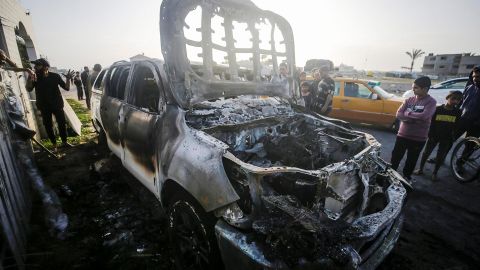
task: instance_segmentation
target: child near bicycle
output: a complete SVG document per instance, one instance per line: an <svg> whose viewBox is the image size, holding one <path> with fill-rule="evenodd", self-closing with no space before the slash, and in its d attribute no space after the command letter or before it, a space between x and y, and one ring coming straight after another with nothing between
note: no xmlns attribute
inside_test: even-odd
<svg viewBox="0 0 480 270"><path fill-rule="evenodd" d="M461 113L460 109L456 107L462 100L462 91L450 91L446 98L446 103L436 107L436 111L432 118L427 142L421 160L420 167L414 173L418 175L422 175L425 164L428 158L436 146L438 145L437 155L435 159L435 167L431 177L432 181L436 181L438 171L445 159L447 154L455 139L455 126L460 117Z"/></svg>

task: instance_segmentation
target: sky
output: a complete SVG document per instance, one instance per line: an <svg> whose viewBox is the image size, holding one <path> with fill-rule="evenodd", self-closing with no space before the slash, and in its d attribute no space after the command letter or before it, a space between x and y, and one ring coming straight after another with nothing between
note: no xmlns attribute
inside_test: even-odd
<svg viewBox="0 0 480 270"><path fill-rule="evenodd" d="M404 0L400 1L386 0L289 0L252 0L258 7L273 11L285 17L291 24L295 38L296 66L303 66L308 59L317 58L332 60L336 66L342 63L353 66L357 69L391 71L410 65L410 58L404 53L413 49L421 49L427 53L443 54L450 53L472 53L480 54L480 34L472 29L478 19L478 0L441 1L437 0ZM90 67L97 63L107 66L114 62L142 53L149 57L162 58L160 45L159 14L161 0L85 0L79 1L57 0L19 0L23 7L29 11L33 19L35 43L38 53L48 57L52 66L79 69L86 65ZM423 57L415 63L414 70L420 70L423 62Z"/></svg>

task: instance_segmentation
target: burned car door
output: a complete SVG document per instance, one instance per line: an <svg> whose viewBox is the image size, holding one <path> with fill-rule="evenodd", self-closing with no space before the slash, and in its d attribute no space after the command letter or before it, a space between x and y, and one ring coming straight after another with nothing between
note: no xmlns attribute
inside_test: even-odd
<svg viewBox="0 0 480 270"><path fill-rule="evenodd" d="M110 69L106 75L105 86L105 92L102 98L100 108L100 113L102 121L107 138L108 145L114 154L123 159L123 152L121 142L119 127L119 122L123 121L123 108L129 73L130 73L130 64L126 65L115 66Z"/></svg>
<svg viewBox="0 0 480 270"><path fill-rule="evenodd" d="M156 178L155 179L156 141L155 135L157 128L161 127L157 125L162 114L160 107L164 104L163 89L160 78L153 64L146 62L140 62L134 64L130 87L129 95L123 110L124 116L124 121L120 123L120 128L124 157L123 161L126 168L149 189L155 194Z"/></svg>

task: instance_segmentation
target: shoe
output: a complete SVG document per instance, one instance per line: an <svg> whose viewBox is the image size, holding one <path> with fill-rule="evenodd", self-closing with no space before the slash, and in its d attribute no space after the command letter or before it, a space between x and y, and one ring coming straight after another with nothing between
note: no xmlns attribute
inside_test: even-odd
<svg viewBox="0 0 480 270"><path fill-rule="evenodd" d="M423 175L424 173L422 169L418 169L414 171L413 174L418 175Z"/></svg>
<svg viewBox="0 0 480 270"><path fill-rule="evenodd" d="M435 172L433 175L432 173L431 179L434 183L435 182L438 180L437 175Z"/></svg>

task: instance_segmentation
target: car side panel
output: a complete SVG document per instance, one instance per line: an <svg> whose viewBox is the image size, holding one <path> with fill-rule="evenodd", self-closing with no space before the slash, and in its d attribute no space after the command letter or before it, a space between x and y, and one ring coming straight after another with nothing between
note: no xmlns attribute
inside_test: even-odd
<svg viewBox="0 0 480 270"><path fill-rule="evenodd" d="M123 103L121 100L107 96L108 95L103 95L101 100L100 111L103 127L106 134L107 138L108 145L112 152L120 158L124 157L123 156L123 152L121 144L121 140L119 126L119 122L120 118L123 113L122 106L123 108Z"/></svg>
<svg viewBox="0 0 480 270"><path fill-rule="evenodd" d="M192 195L207 212L229 204L239 199L225 172L222 160L227 147L220 141L202 132L187 126L185 120L185 111L174 105L166 105L166 109L159 124L163 130L156 129L158 170L159 179L161 189L164 182L169 179L176 182Z"/></svg>
<svg viewBox="0 0 480 270"><path fill-rule="evenodd" d="M120 128L124 157L123 163L126 168L145 186L153 193L157 194L155 186L156 182L155 150L156 140L154 136L156 128L160 128L156 124L160 118L159 114L149 113L141 110L133 106L126 104L124 107L124 119L123 124Z"/></svg>

